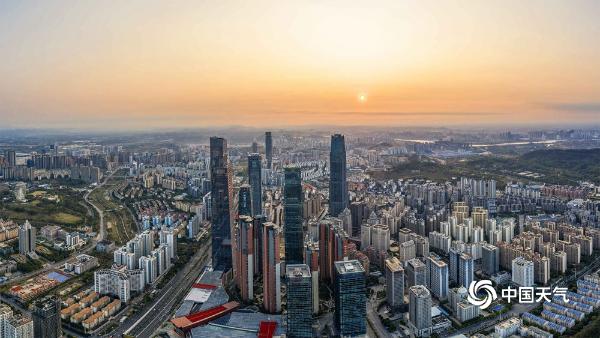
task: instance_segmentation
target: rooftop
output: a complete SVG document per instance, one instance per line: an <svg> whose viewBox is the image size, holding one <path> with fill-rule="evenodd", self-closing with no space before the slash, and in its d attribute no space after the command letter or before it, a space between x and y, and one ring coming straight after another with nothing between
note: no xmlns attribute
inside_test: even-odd
<svg viewBox="0 0 600 338"><path fill-rule="evenodd" d="M339 261L334 263L337 271L341 274L354 273L359 272L364 273L365 271L363 267L358 260L350 260L348 261Z"/></svg>

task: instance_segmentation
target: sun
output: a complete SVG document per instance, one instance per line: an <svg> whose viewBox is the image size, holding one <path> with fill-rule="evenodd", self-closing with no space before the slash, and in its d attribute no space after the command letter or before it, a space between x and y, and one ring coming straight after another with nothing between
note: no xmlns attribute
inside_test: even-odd
<svg viewBox="0 0 600 338"><path fill-rule="evenodd" d="M367 100L367 94L365 93L359 93L358 96L358 101L361 103L365 103Z"/></svg>

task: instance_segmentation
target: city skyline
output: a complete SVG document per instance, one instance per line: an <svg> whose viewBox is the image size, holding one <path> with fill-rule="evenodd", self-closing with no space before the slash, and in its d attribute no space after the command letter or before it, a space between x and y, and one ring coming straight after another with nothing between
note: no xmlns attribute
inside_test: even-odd
<svg viewBox="0 0 600 338"><path fill-rule="evenodd" d="M1 115L5 128L37 128L130 129L242 125L255 127L267 123L274 127L321 125L448 125L459 126L496 123L527 124L539 122L559 124L583 124L596 122L600 109L597 94L600 87L599 49L595 41L600 25L594 16L600 6L594 1L557 2L533 2L493 1L477 4L466 2L380 2L377 6L336 2L264 2L249 4L233 1L216 4L188 2L167 5L161 2L99 3L22 3L9 1L0 4L0 47L3 52L0 85Z"/></svg>

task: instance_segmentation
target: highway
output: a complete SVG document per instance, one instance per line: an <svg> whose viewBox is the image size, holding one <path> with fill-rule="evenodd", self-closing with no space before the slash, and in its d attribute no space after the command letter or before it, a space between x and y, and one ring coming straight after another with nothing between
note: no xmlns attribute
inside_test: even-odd
<svg viewBox="0 0 600 338"><path fill-rule="evenodd" d="M151 303L147 304L142 311L136 313L120 324L118 328L109 335L114 336L120 336L124 334L128 334L137 337L149 337L165 322L169 320L175 308L185 296L193 284L197 279L203 267L209 263L210 259L209 250L210 246L206 245L203 249L198 251L190 260L190 262L171 279L154 297ZM117 320L125 314L123 310L123 314L114 320Z"/></svg>

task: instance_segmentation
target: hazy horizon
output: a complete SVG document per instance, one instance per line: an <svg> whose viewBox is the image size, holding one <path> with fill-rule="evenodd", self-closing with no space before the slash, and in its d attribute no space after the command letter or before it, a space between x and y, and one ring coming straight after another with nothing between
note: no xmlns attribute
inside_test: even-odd
<svg viewBox="0 0 600 338"><path fill-rule="evenodd" d="M561 127L598 125L600 114L600 23L596 15L600 10L598 1L404 1L385 1L371 3L336 1L230 1L208 2L187 1L71 2L63 1L41 2L4 1L0 3L0 109L1 129L37 128L115 131L239 126L261 128L291 128L373 126L457 127L504 126Z"/></svg>

